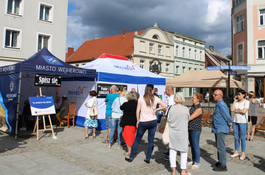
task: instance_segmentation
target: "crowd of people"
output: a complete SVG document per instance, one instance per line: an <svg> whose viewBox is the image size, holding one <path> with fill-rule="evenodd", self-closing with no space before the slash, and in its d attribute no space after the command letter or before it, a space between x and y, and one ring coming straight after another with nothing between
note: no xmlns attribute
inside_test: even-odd
<svg viewBox="0 0 265 175"><path fill-rule="evenodd" d="M209 92L205 99L201 93L194 93L191 99L192 106L188 107L184 106L185 99L182 92L178 92L174 95L173 86L166 86L165 91L166 100L163 102L157 94L157 89L151 84L147 84L143 96L139 95L133 87L129 93L123 88L117 89L116 85L111 86L110 91L105 100L106 106L106 113L105 118L108 131L107 139L101 143L107 143L107 147L111 148L113 141L115 142L118 138L118 149L121 149L122 142L124 141L127 147L127 152L124 153L126 162L133 162L139 144L146 130L148 130L148 146L146 156L144 160L149 165L154 146L154 139L157 128L157 112L162 110L167 118L169 130L169 137L168 152L162 153L166 155L165 160L169 160L173 175L176 174L176 159L177 151L180 151L180 166L182 175L192 175L186 170L188 165L190 169L200 169L200 137L202 130L201 120L203 112L202 101L209 101ZM232 119L229 109L227 105L223 100L223 94L222 90L218 89L213 92L213 98L216 103L215 109L213 113L212 124L212 134L214 132L217 151L217 157L218 161L212 165L214 171L227 171L226 147L225 142L226 136L230 131L234 131L234 137L235 151L231 158L239 157L242 162L246 157L246 140L253 141L253 137L257 120L257 116L258 104L253 91L248 93L249 100L246 99L246 93L243 89L238 91L234 100L231 110L234 114ZM91 99L86 105L91 111L93 104L97 106L96 94L95 90L90 92ZM95 129L97 126L97 122L89 122L85 121L85 133L84 138L87 138L87 126L93 126L92 138L95 138ZM188 145L190 145L191 151L191 158L188 162ZM239 149L241 143L241 155L239 155Z"/></svg>
<svg viewBox="0 0 265 175"><path fill-rule="evenodd" d="M148 144L146 156L144 160L149 165L154 147L154 143L155 133L157 129L158 112L162 112L167 118L169 133L169 137L168 152L162 153L166 155L165 160L169 160L172 171L172 175L176 175L176 159L177 151L180 151L180 167L182 175L192 175L186 170L188 165L190 169L200 169L200 138L202 130L201 118L203 113L202 101L209 102L209 92L205 97L200 93L194 93L191 99L192 105L188 107L184 105L185 99L183 92L174 93L173 86L166 86L165 91L165 100L164 101L159 97L157 88L151 84L147 84L143 96L139 95L133 87L129 93L122 87L117 88L115 85L111 86L110 93L105 97L106 111L105 115L106 127L108 128L106 140L101 141L111 148L114 142L118 142L118 149L120 149L126 144L128 150L124 153L126 162L132 162L137 154L137 149L142 138L146 131L148 131ZM253 91L248 93L243 90L238 90L230 110L235 114L231 116L228 106L223 100L223 91L218 89L213 92L213 98L216 103L212 118L212 134L214 132L217 151L217 157L218 161L212 165L214 171L227 171L226 143L225 145L226 135L232 130L234 134L234 142L235 150L231 157L234 158L238 157L243 161L246 157L246 141L254 141L255 126L257 123L257 113L259 106ZM88 127L92 127L91 135L89 138L95 138L98 125L97 118L98 113L97 109L98 107L97 92L93 90L89 92L90 98L85 105L87 108L87 113L84 125L84 134L83 139L88 139ZM66 96L63 96L61 105L59 105L60 97L56 97L54 102L57 114L56 116L59 122L67 115L70 103ZM24 102L23 117L23 125L21 131L26 130L26 120L30 113L28 100ZM191 149L191 157L188 162L188 148L189 144ZM241 156L240 153L240 145L241 147Z"/></svg>

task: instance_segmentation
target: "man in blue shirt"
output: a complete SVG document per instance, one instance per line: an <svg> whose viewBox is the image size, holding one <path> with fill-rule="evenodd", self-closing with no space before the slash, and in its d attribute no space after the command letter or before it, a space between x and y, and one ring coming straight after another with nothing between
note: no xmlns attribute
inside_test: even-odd
<svg viewBox="0 0 265 175"><path fill-rule="evenodd" d="M108 143L109 141L109 137L111 126L110 127L111 123L112 116L111 118L112 112L112 105L114 101L118 96L119 98L119 95L115 92L117 91L117 87L114 85L112 85L110 89L110 94L107 95L105 99L106 108L105 119L106 123L106 127L108 128L107 140L102 141L102 143Z"/></svg>
<svg viewBox="0 0 265 175"><path fill-rule="evenodd" d="M226 104L223 100L223 93L221 90L217 89L216 91L215 89L213 96L215 101L217 102L213 116L212 129L212 133L216 134L215 135L216 143L217 150L218 162L211 166L215 168L213 168L213 171L227 171L226 160L226 150L225 139L228 132L229 134L229 127L231 131L232 129L232 121L231 117L229 113L229 109Z"/></svg>

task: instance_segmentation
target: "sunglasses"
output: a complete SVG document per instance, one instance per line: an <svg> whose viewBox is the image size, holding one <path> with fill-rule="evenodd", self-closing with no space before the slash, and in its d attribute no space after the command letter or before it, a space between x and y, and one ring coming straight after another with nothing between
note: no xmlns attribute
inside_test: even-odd
<svg viewBox="0 0 265 175"><path fill-rule="evenodd" d="M221 94L213 94L213 96L217 96Z"/></svg>

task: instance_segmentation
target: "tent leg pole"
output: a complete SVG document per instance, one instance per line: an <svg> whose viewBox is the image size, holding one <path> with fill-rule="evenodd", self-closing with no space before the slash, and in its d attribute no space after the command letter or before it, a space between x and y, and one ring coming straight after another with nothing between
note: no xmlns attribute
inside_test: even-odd
<svg viewBox="0 0 265 175"><path fill-rule="evenodd" d="M15 134L15 138L16 140L18 136L17 132L18 134L18 127L19 113L19 109L20 99L21 85L22 72L20 72L19 75L19 80L18 95L18 99L16 113L16 121Z"/></svg>
<svg viewBox="0 0 265 175"><path fill-rule="evenodd" d="M95 90L97 93L97 85L96 78L94 78L95 86Z"/></svg>

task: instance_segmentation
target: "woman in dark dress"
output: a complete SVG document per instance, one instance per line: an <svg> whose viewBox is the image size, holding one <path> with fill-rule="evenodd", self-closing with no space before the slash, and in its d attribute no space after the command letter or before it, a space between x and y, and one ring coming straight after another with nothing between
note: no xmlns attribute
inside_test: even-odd
<svg viewBox="0 0 265 175"><path fill-rule="evenodd" d="M122 119L124 124L123 133L122 135L124 139L128 149L128 152L124 153L125 156L129 156L131 151L131 148L135 139L136 127L136 123L137 121L136 116L137 100L137 96L135 92L129 92L126 96L128 102L123 103L120 107L121 110L123 110L123 114Z"/></svg>

